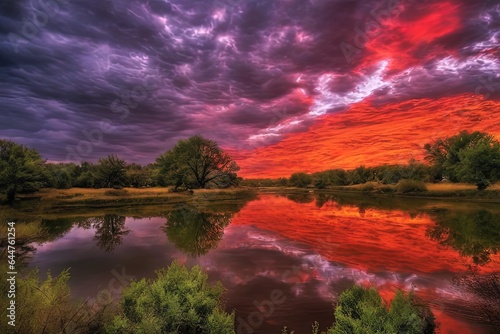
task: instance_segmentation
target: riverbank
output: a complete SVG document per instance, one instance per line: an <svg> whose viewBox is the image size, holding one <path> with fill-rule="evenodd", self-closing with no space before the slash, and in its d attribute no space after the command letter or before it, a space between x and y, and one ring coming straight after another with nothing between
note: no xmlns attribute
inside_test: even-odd
<svg viewBox="0 0 500 334"><path fill-rule="evenodd" d="M420 198L459 201L494 203L500 203L500 184L496 184L485 190L478 191L474 185L465 184L445 183L434 184L430 183L425 184L424 190L401 192L397 185L386 185L374 182L349 186L335 186L322 189L312 188L282 187L248 187L225 189L197 189L189 191L173 192L168 188L161 187L151 188L96 189L86 188L57 189L47 188L33 194L19 195L13 209L3 204L2 211L11 210L22 211L28 213L62 213L66 211L74 211L94 209L120 208L124 210L138 206L154 206L163 205L166 209L171 206L186 204L198 207L206 207L217 203L217 205L226 204L244 199L253 199L260 193L293 194L319 194L338 193L367 194L375 196L397 198Z"/></svg>
<svg viewBox="0 0 500 334"><path fill-rule="evenodd" d="M66 211L72 211L113 208L125 209L137 206L156 206L161 205L167 208L182 204L191 205L195 207L208 207L214 203L221 204L230 204L235 201L254 198L257 190L246 188L220 189L207 190L201 189L179 192L173 192L166 188L141 188L105 189L74 188L68 189L57 189L47 188L33 194L25 195L19 195L14 207L2 206L2 211L12 210L30 213L60 213Z"/></svg>
<svg viewBox="0 0 500 334"><path fill-rule="evenodd" d="M461 201L465 200L471 202L500 203L500 184L496 184L485 190L477 190L475 185L455 183L441 183L437 184L429 183L425 183L425 190L421 190L404 192L400 192L397 185L387 185L375 182L367 182L369 183L347 186L334 186L321 189L314 188L280 187L257 187L259 193L275 193L279 194L302 193L312 193L316 194L335 193L357 193L370 194L376 196L383 196L395 198L421 198L456 201Z"/></svg>

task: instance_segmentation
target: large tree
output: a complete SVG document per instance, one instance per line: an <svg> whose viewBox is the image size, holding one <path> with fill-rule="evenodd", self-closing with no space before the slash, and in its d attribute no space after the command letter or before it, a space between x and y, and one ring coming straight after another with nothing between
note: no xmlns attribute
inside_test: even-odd
<svg viewBox="0 0 500 334"><path fill-rule="evenodd" d="M126 162L113 154L108 156L105 158L100 159L96 167L96 182L97 186L106 188L119 187L123 187L126 183Z"/></svg>
<svg viewBox="0 0 500 334"><path fill-rule="evenodd" d="M431 143L426 144L424 148L427 154L426 158L433 166L438 178L443 176L448 178L451 182L461 182L474 183L481 191L500 179L500 143L493 136L480 132L471 132L463 131L458 134L448 138L438 139Z"/></svg>
<svg viewBox="0 0 500 334"><path fill-rule="evenodd" d="M216 142L199 136L194 136L185 140L181 140L170 150L159 157L156 162L159 169L160 177L163 177L167 185L172 185L176 188L183 186L187 188L204 188L210 186L214 186L220 188L226 188L234 184L238 178L236 173L239 169L238 165L232 160L230 156L219 147Z"/></svg>
<svg viewBox="0 0 500 334"><path fill-rule="evenodd" d="M0 188L7 196L7 201L12 204L17 193L22 192L36 192L43 184L44 161L37 151L9 140L4 140L0 139Z"/></svg>

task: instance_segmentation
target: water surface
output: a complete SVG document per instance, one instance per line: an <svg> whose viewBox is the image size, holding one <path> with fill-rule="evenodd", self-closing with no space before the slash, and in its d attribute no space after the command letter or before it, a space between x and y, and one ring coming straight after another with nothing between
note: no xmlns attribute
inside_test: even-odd
<svg viewBox="0 0 500 334"><path fill-rule="evenodd" d="M318 320L324 329L334 321L332 304L343 290L355 283L375 286L386 300L390 300L397 288L415 292L417 296L430 305L440 324L440 333L486 333L492 330L485 322L481 307L487 301L458 283L456 279L473 271L480 278L500 271L500 256L496 253L500 246L500 210L497 206L459 205L452 203L365 197L341 197L329 194L297 194L283 195L263 194L253 201L221 206L213 203L199 203L195 206L181 205L174 210L163 211L159 207L157 216L145 217L138 213L132 216L121 215L119 211L111 214L50 220L42 222L52 233L51 239L38 245L29 263L29 267L39 267L42 273L50 269L53 274L70 267L70 285L73 296L104 301L112 295L117 299L121 288L131 276L153 278L155 270L167 266L174 260L189 266L200 264L208 273L211 281L220 280L227 289L226 301L227 309L236 311L237 327L241 333L279 333L284 324L298 333L308 333L313 322Z"/></svg>

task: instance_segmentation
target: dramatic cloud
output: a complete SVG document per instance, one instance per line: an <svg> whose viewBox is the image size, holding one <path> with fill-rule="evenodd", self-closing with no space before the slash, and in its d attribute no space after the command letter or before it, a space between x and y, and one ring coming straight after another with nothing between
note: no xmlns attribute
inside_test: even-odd
<svg viewBox="0 0 500 334"><path fill-rule="evenodd" d="M438 119L447 112L446 98L484 113L477 108L494 108L487 111L498 124L500 88L500 8L497 1L352 0L290 0L268 1L234 0L96 0L80 1L58 0L14 0L0 3L0 104L0 137L9 138L36 148L48 159L54 161L94 161L108 153L116 153L129 161L148 163L180 139L199 133L214 139L241 159L244 174L254 176L281 175L294 169L281 167L292 148L307 161L307 153L321 145L313 132L343 122L352 108L366 107L366 112L350 120L336 136L350 138L352 145L378 145L372 133L358 134L357 129L377 119L379 137L400 124L381 123L391 106L410 100L409 105L429 105L411 111L413 119L400 122L415 122L421 138L432 137L432 131L443 124L428 123L425 131L419 126L421 117ZM338 161L317 153L309 169L333 168ZM353 163L386 162L387 156L350 158ZM479 120L468 124L473 128L489 128ZM299 137L300 146L286 146ZM338 167L352 166L342 162ZM343 150L336 146L328 149Z"/></svg>

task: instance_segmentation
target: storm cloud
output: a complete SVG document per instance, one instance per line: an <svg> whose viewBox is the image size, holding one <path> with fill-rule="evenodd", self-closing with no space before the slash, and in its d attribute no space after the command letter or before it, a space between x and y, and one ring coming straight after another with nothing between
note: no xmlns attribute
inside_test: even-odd
<svg viewBox="0 0 500 334"><path fill-rule="evenodd" d="M10 0L0 3L0 104L0 137L11 139L38 149L46 159L53 161L94 161L108 153L116 153L131 162L149 163L180 139L196 134L208 136L225 147L240 150L278 143L285 134L304 131L325 114L337 113L369 97L376 104L394 103L416 98L440 98L464 93L479 94L495 100L500 96L499 60L500 10L497 1L339 0L289 0L267 1L233 0Z"/></svg>

